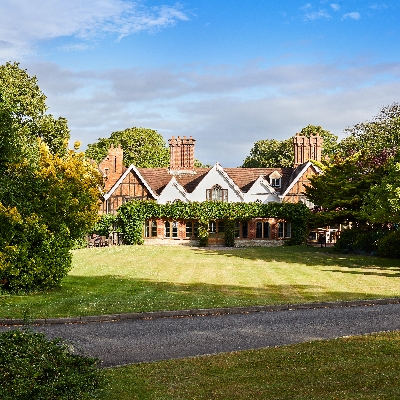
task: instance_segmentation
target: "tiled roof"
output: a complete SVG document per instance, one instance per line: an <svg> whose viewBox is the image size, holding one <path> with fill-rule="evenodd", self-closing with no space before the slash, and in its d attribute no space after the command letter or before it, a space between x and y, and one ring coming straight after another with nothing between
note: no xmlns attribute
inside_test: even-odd
<svg viewBox="0 0 400 400"><path fill-rule="evenodd" d="M282 190L287 187L291 175L293 171L293 168L224 168L224 170L242 191L242 192L246 193L251 187L257 179L261 176L265 179L268 180L269 175L273 173L274 171L278 171L282 177Z"/></svg>
<svg viewBox="0 0 400 400"><path fill-rule="evenodd" d="M225 168L223 169L234 182L244 193L248 191L257 179L261 176L267 180L268 180L269 175L276 171L278 171L282 177L282 184L281 191L283 192L289 184L292 173L294 168ZM138 168L139 172L149 185L153 191L160 195L162 191L172 178L172 176L169 172L168 168ZM186 174L174 175L179 184L183 186L187 193L192 193L197 186L204 178L210 170L210 168L194 168L195 174Z"/></svg>

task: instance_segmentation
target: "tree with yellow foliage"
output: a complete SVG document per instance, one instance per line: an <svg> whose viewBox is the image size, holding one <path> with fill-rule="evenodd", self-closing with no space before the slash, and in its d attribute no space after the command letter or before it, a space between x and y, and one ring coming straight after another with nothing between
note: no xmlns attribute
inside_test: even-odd
<svg viewBox="0 0 400 400"><path fill-rule="evenodd" d="M67 148L69 132L64 118L55 119L46 113L45 97L37 85L36 78L30 76L16 64L8 63L0 68L0 284L5 290L34 290L48 288L58 284L71 268L71 250L75 240L83 236L96 221L102 179L95 165L85 158L84 154Z"/></svg>

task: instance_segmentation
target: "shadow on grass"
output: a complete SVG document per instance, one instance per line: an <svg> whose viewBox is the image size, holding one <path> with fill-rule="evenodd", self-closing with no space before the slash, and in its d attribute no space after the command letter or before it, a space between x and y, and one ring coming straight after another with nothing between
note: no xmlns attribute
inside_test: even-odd
<svg viewBox="0 0 400 400"><path fill-rule="evenodd" d="M89 277L69 276L63 282L62 287L43 293L38 293L27 296L0 296L0 318L22 318L28 315L30 319L39 318L80 316L167 310L194 309L279 304L288 304L325 301L368 299L382 297L382 293L376 293L330 292L321 287L313 285L265 285L261 287L253 287L229 285L217 285L201 283L189 284L183 284L124 278L113 276Z"/></svg>
<svg viewBox="0 0 400 400"><path fill-rule="evenodd" d="M327 266L352 269L347 271L333 269L324 271L338 272L369 275L375 275L393 277L400 277L400 260L365 255L345 254L334 253L332 248L325 248L301 246L281 246L279 247L259 247L224 249L213 248L197 249L194 250L205 256L212 256L219 255L227 257L233 257L242 258L245 260L261 260L267 262L275 262L303 264L310 266ZM376 270L387 271L391 273L381 273ZM354 271L355 268L362 269L362 271Z"/></svg>

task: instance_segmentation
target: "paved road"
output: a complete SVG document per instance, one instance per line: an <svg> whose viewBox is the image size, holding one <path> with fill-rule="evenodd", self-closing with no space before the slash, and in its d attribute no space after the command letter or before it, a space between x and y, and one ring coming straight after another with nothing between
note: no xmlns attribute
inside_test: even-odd
<svg viewBox="0 0 400 400"><path fill-rule="evenodd" d="M124 320L103 322L41 325L33 327L35 331L44 332L50 337L61 337L72 343L74 347L83 350L86 354L100 358L103 366L107 367L175 358L179 358L233 351L291 344L319 339L325 339L384 331L400 330L400 304L347 307L336 307L312 309L298 309L273 312L255 312L236 314L165 318ZM2 326L0 331L13 328Z"/></svg>

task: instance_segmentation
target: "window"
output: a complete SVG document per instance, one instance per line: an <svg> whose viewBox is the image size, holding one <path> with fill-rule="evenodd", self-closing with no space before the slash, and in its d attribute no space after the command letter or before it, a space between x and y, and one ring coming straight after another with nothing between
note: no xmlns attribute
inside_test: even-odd
<svg viewBox="0 0 400 400"><path fill-rule="evenodd" d="M273 187L280 188L281 186L281 178L277 178L275 179L271 179L271 186Z"/></svg>
<svg viewBox="0 0 400 400"><path fill-rule="evenodd" d="M190 238L194 237L197 238L198 236L198 229L199 225L198 222L197 222L190 221L186 222L186 238Z"/></svg>
<svg viewBox="0 0 400 400"><path fill-rule="evenodd" d="M164 226L164 237L167 238L178 238L178 222L174 221L165 221Z"/></svg>
<svg viewBox="0 0 400 400"><path fill-rule="evenodd" d="M211 201L218 201L227 202L228 200L228 189L224 189L219 185L215 185L210 189L206 189L206 200Z"/></svg>
<svg viewBox="0 0 400 400"><path fill-rule="evenodd" d="M291 223L289 222L279 222L278 225L278 238L290 238L291 236Z"/></svg>
<svg viewBox="0 0 400 400"><path fill-rule="evenodd" d="M241 222L236 222L235 225L235 238L239 238L244 239L248 238L248 225L247 221L243 221Z"/></svg>
<svg viewBox="0 0 400 400"><path fill-rule="evenodd" d="M270 226L269 222L263 221L257 221L256 224L256 238L260 238L265 239L270 238Z"/></svg>
<svg viewBox="0 0 400 400"><path fill-rule="evenodd" d="M269 175L270 185L275 188L280 188L281 186L281 181L282 175L277 171L275 171Z"/></svg>
<svg viewBox="0 0 400 400"><path fill-rule="evenodd" d="M157 221L155 220L146 220L145 223L144 235L146 238L153 237L157 237Z"/></svg>

